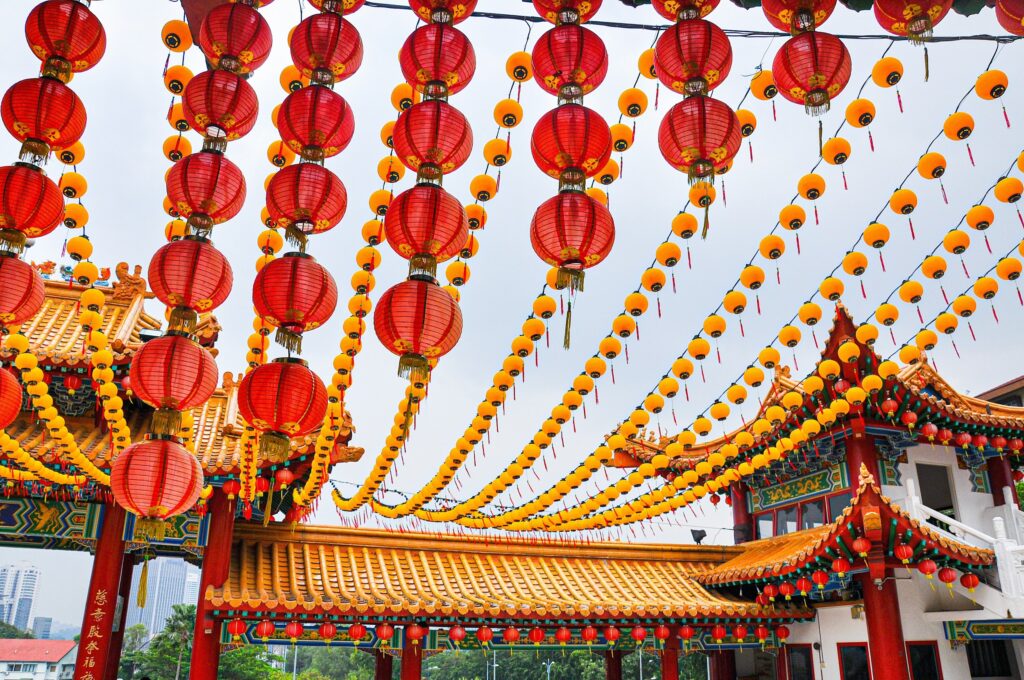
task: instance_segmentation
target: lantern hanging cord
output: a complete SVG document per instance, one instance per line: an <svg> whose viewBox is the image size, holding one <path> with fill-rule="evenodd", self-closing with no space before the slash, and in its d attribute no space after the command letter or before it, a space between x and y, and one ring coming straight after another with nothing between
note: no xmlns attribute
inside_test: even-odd
<svg viewBox="0 0 1024 680"><path fill-rule="evenodd" d="M929 42L935 43L963 41L993 41L999 43L1012 43L1024 38L1024 36L974 34L957 36L933 36ZM655 24L600 20L593 19L586 22L590 26L597 26L609 28L660 32L668 28L668 24ZM531 23L548 23L546 19L539 16L483 11L472 12L473 18L520 21ZM732 38L750 38L773 39L781 37L789 38L791 34L778 31L771 31L736 29L723 29L726 35ZM906 42L911 41L908 37L877 34L834 34L838 38L846 40L886 40ZM413 11L410 6L368 0L364 6L373 8L405 11Z"/></svg>

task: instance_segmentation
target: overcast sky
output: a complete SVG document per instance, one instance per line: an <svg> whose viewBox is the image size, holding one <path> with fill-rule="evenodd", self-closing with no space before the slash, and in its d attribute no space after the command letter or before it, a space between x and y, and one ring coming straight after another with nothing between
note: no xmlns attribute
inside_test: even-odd
<svg viewBox="0 0 1024 680"><path fill-rule="evenodd" d="M734 316L703 372L689 381L689 402L680 394L653 425L673 433L706 408L740 373L832 269L887 200L993 55L990 41L932 44L929 82L925 83L923 49L900 42L890 49L906 66L900 114L896 91L866 85L863 95L876 102L873 153L865 130L844 129L854 151L846 167L847 191L838 168L823 166L829 189L819 203L820 225L809 222L800 233L800 255L790 233L775 285L775 267L759 261L769 273L757 314L752 294L741 332ZM583 459L656 383L734 281L795 190L796 180L817 161L817 122L780 97L774 104L747 99L758 120L751 163L746 141L712 211L710 237L691 241L692 269L685 260L674 269L677 291L662 290L660 319L653 300L625 357L615 360L615 384L607 376L599 384L600 404L588 397L586 415L571 426L526 479L538 493ZM79 169L89 180L90 235L98 265L144 264L164 240L162 141L172 132L164 119L170 99L160 80L166 54L159 40L161 25L181 12L175 3L105 2L93 4L106 28L109 46L103 62L71 83L88 108L87 159ZM462 300L465 327L460 344L440 365L407 450L396 468L394 488L413 492L429 479L470 420L543 283L546 268L530 248L528 227L534 208L556 192L556 183L539 172L529 154L529 133L538 116L556 103L531 82L521 90L526 121L512 132L513 157L502 173L500 193L487 205L489 216ZM662 88L656 112L654 82L642 80L653 106L636 124L636 145L625 154L623 178L609 188L618 237L611 258L591 271L574 310L572 350L561 350L562 319L553 318L551 348L540 342L539 368L532 361L485 449L472 456L458 477L464 499L502 471L530 438L603 337L685 200L686 178L666 165L657 149L657 123L679 96ZM938 184L913 176L907 185L920 195L913 241L905 218L883 212L893 238L885 250L886 272L872 253L863 299L857 283L848 281L845 302L860 320L873 310L1001 174L1020 150L1024 94L1010 65L1022 63L1022 46L1003 48L994 64L1011 72L1010 90L1003 99L1014 127L1007 129L1000 104L969 96L964 105L978 125L970 141L977 167L972 167L964 143L940 139L934 147L948 158L944 204ZM350 18L362 34L366 51L361 70L336 88L354 107L358 134L349 149L327 163L348 186L349 211L339 228L311 240L310 251L336 275L343 302L329 325L306 336L303 355L326 377L337 346L361 226L370 216L366 198L379 187L375 167L385 153L377 132L395 114L387 99L401 78L396 52L416 21L410 12L366 7ZM241 371L251 316L251 292L264 177L272 170L265 151L275 136L269 111L284 98L277 76L289 61L285 33L299 20L299 2L279 0L263 10L276 32L272 58L252 79L261 101L260 123L244 140L231 144L227 154L245 173L250 189L242 215L217 228L213 238L235 266L235 291L217 314L224 328L218 344L220 371ZM995 301L999 324L984 303L972 321L976 342L963 326L955 336L959 358L947 338L931 355L941 372L962 391L975 393L1022 373L1015 352L1024 317L1013 286L1005 284ZM527 40L527 23L473 18L460 25L476 46L478 67L472 84L451 99L474 126L476 144L471 162L445 179L445 189L468 202L468 182L483 169L482 146L494 133L492 106L509 91L503 62ZM335 468L332 477L348 495L364 479L384 441L404 386L395 373L397 361L368 331L347 402L357 429L353 443L368 449L363 461ZM0 550L0 560L30 559L44 570L37 613L72 623L80 616L90 561L87 555ZM636 58L654 39L652 31L597 28L612 56L608 78L585 102L615 123L617 96L636 78ZM724 505L716 512L707 507L661 520L645 530L612 530L605 537L689 542L688 528L709 526L715 542L730 542ZM33 74L39 65L25 45L22 24L34 0L4 1L0 41L5 46L0 74L5 85ZM733 72L714 95L735 107L760 63L768 68L781 39L733 38ZM1013 208L992 202L998 219L988 233L993 255L976 232L964 263L974 280L1024 235ZM854 77L824 120L828 137L889 40L850 40ZM856 14L841 5L824 28L842 34L881 34L871 12ZM760 10L744 11L725 1L709 18L728 29L770 29ZM1001 33L990 10L968 20L952 13L936 30L937 35ZM406 264L385 245L374 298L405 275ZM661 23L650 7L633 10L606 0L599 19ZM900 344L918 330L917 313L904 305L893 335ZM806 373L818 351L806 327L793 373ZM64 233L44 238L29 254L35 260L58 258ZM533 15L531 5L510 0L481 0L480 9ZM920 309L927 321L945 306L937 285L929 283ZM316 517L322 523L365 522L365 514L340 519L326 494ZM951 296L969 284L953 257L943 285ZM0 153L13 161L18 147L7 135L0 136ZM197 72L204 67L198 50L191 50L186 61ZM583 490L591 493L608 482L603 471ZM753 415L757 399L751 399L733 417ZM878 346L886 354L896 347L884 332ZM530 497L530 488L521 483L511 500ZM827 332L828 317L815 333L819 342ZM530 45L547 26L534 24ZM56 178L62 168L52 161L48 170ZM412 185L411 172L398 189Z"/></svg>

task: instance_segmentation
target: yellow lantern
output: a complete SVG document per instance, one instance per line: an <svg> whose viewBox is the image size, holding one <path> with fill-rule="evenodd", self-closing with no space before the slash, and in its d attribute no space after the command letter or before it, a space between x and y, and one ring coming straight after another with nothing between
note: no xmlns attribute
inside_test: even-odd
<svg viewBox="0 0 1024 680"><path fill-rule="evenodd" d="M610 130L612 138L612 145L615 150L619 152L623 152L627 150L632 146L634 139L633 131L631 126L621 123L617 123L610 126Z"/></svg>
<svg viewBox="0 0 1024 680"><path fill-rule="evenodd" d="M620 337L627 338L631 336L636 330L636 323L628 314L621 314L613 320L612 327L612 332Z"/></svg>
<svg viewBox="0 0 1024 680"><path fill-rule="evenodd" d="M959 255L965 252L970 247L970 238L966 231L958 230L953 230L948 232L943 238L943 247L949 252L953 254Z"/></svg>
<svg viewBox="0 0 1024 680"><path fill-rule="evenodd" d="M999 286L996 280L987 276L982 276L973 284L973 291L976 296L983 299L990 300L997 294Z"/></svg>
<svg viewBox="0 0 1024 680"><path fill-rule="evenodd" d="M599 342L599 353L607 359L613 359L621 353L621 344L615 337L608 335Z"/></svg>
<svg viewBox="0 0 1024 680"><path fill-rule="evenodd" d="M942 278L947 270L947 264L943 257L936 255L932 255L925 258L921 265L921 272L928 278L935 280Z"/></svg>
<svg viewBox="0 0 1024 680"><path fill-rule="evenodd" d="M1022 263L1018 259L1011 257L1007 257L1000 260L996 266L996 272L998 276L1004 280L1014 281L1020 277L1022 270Z"/></svg>
<svg viewBox="0 0 1024 680"><path fill-rule="evenodd" d="M648 104L648 98L646 94L638 88L628 88L621 93L618 99L618 107L621 114L630 118L635 118L641 115L646 111Z"/></svg>
<svg viewBox="0 0 1024 680"><path fill-rule="evenodd" d="M774 368L780 362L780 354L774 347L768 346L760 351L758 355L759 362L766 368L770 370Z"/></svg>
<svg viewBox="0 0 1024 680"><path fill-rule="evenodd" d="M760 241L759 248L759 252L765 259L774 260L779 258L785 253L785 243L782 238L774 234L769 234Z"/></svg>
<svg viewBox="0 0 1024 680"><path fill-rule="evenodd" d="M1022 194L1024 194L1024 182L1015 177L1007 177L999 181L994 188L994 195L1000 202L1009 203L1015 203L1021 199Z"/></svg>
<svg viewBox="0 0 1024 680"><path fill-rule="evenodd" d="M858 251L850 251L844 257L842 261L842 269L848 274L854 276L860 276L866 271L868 264L867 257Z"/></svg>
<svg viewBox="0 0 1024 680"><path fill-rule="evenodd" d="M804 398L800 393L793 391L789 391L782 395L781 402L785 408L792 411L803 405Z"/></svg>
<svg viewBox="0 0 1024 680"><path fill-rule="evenodd" d="M798 193L807 200L815 200L823 195L826 189L826 184L824 178L815 173L809 173L801 178L798 182Z"/></svg>
<svg viewBox="0 0 1024 680"><path fill-rule="evenodd" d="M746 388L738 384L733 384L726 390L726 398L734 404L739 405L744 403L747 397L747 392Z"/></svg>
<svg viewBox="0 0 1024 680"><path fill-rule="evenodd" d="M685 380L693 374L694 368L692 361L685 357L680 357L673 362L671 370L674 375L680 379Z"/></svg>
<svg viewBox="0 0 1024 680"><path fill-rule="evenodd" d="M584 369L588 376L594 379L600 378L606 372L606 364L604 360L599 357L595 356L587 359L584 366Z"/></svg>
<svg viewBox="0 0 1024 680"><path fill-rule="evenodd" d="M641 284L643 288L651 292L659 292L664 286L666 282L666 276L662 270L652 267L645 270L641 276Z"/></svg>
<svg viewBox="0 0 1024 680"><path fill-rule="evenodd" d="M860 356L860 347L854 342L847 340L840 345L837 351L837 354L843 363L853 363L857 362Z"/></svg>
<svg viewBox="0 0 1024 680"><path fill-rule="evenodd" d="M707 357L711 348L709 342L700 336L696 336L688 343L687 350L688 354L698 361L702 360Z"/></svg>
<svg viewBox="0 0 1024 680"><path fill-rule="evenodd" d="M88 259L93 254L93 246L87 236L81 235L69 239L66 244L66 250L71 259L77 262Z"/></svg>
<svg viewBox="0 0 1024 680"><path fill-rule="evenodd" d="M873 395L878 393L883 388L884 384L882 379L880 376L872 374L868 374L861 379L861 385L869 394Z"/></svg>
<svg viewBox="0 0 1024 680"><path fill-rule="evenodd" d="M799 230L804 224L806 220L806 214L803 208L795 204L789 204L781 209L779 216L779 223L785 228L789 230Z"/></svg>
<svg viewBox="0 0 1024 680"><path fill-rule="evenodd" d="M869 99L859 98L850 102L847 106L845 113L846 120L852 127L861 128L868 126L873 121L876 114L876 110L874 105Z"/></svg>
<svg viewBox="0 0 1024 680"><path fill-rule="evenodd" d="M892 361L882 361L878 367L878 374L882 379L887 380L895 377L899 371L898 365Z"/></svg>
<svg viewBox="0 0 1024 680"><path fill-rule="evenodd" d="M887 226L881 223L873 222L866 227L863 233L863 240L865 244L877 249L884 247L890 238L890 232Z"/></svg>
<svg viewBox="0 0 1024 680"><path fill-rule="evenodd" d="M664 398L658 394L648 394L643 403L645 411L656 414L661 412L664 407Z"/></svg>
<svg viewBox="0 0 1024 680"><path fill-rule="evenodd" d="M511 346L512 353L520 358L524 358L532 354L534 347L534 343L527 337L520 335L513 340Z"/></svg>
<svg viewBox="0 0 1024 680"><path fill-rule="evenodd" d="M937 152L929 152L920 157L917 167L919 175L925 179L936 179L942 177L947 167L946 160L943 155Z"/></svg>
<svg viewBox="0 0 1024 680"><path fill-rule="evenodd" d="M820 362L818 366L818 371L822 378L829 380L835 380L840 376L841 372L838 362L830 359L827 359Z"/></svg>
<svg viewBox="0 0 1024 680"><path fill-rule="evenodd" d="M522 121L524 112L522 106L515 99L503 99L496 104L494 109L493 116L496 123L502 128L509 129L516 127Z"/></svg>
<svg viewBox="0 0 1024 680"><path fill-rule="evenodd" d="M764 382L764 372L758 367L754 366L749 366L743 373L743 381L752 387L759 387Z"/></svg>
<svg viewBox="0 0 1024 680"><path fill-rule="evenodd" d="M759 70L753 77L750 84L750 90L752 95L757 99L764 101L770 100L776 96L778 92L773 75L771 70Z"/></svg>
<svg viewBox="0 0 1024 680"><path fill-rule="evenodd" d="M723 402L717 401L710 406L709 413L713 419L720 422L726 420L730 413L730 409L729 405Z"/></svg>
<svg viewBox="0 0 1024 680"><path fill-rule="evenodd" d="M485 143L483 149L483 156L488 164L500 167L505 165L510 160L512 153L511 147L506 139L501 137L497 137Z"/></svg>
<svg viewBox="0 0 1024 680"><path fill-rule="evenodd" d="M594 380L588 374L582 373L574 377L572 385L574 390L584 396L593 391L594 385Z"/></svg>
<svg viewBox="0 0 1024 680"><path fill-rule="evenodd" d="M641 316L648 308L648 300L641 292L633 292L627 296L624 303L624 307L629 314L635 317Z"/></svg>
<svg viewBox="0 0 1024 680"><path fill-rule="evenodd" d="M726 322L721 316L714 314L707 316L703 323L703 329L706 334L713 338L718 338L726 331Z"/></svg>
<svg viewBox="0 0 1024 680"><path fill-rule="evenodd" d="M894 192L890 198L889 203L890 210L897 214L908 215L914 212L918 202L915 192L909 189L899 189Z"/></svg>
<svg viewBox="0 0 1024 680"><path fill-rule="evenodd" d="M661 394L668 398L672 398L679 392L679 384L677 380L669 376L667 376L659 380L658 389Z"/></svg>
<svg viewBox="0 0 1024 680"><path fill-rule="evenodd" d="M947 138L954 141L965 140L971 135L974 129L975 125L974 119L970 114L963 111L957 111L947 117L943 125L943 132Z"/></svg>
<svg viewBox="0 0 1024 680"><path fill-rule="evenodd" d="M746 296L740 291L735 290L731 290L723 297L723 307L730 313L735 314L739 314L743 312L746 306L747 302Z"/></svg>
<svg viewBox="0 0 1024 680"><path fill-rule="evenodd" d="M851 153L851 145L847 140L841 137L829 138L823 145L822 150L822 158L828 163L832 165L842 165L847 161Z"/></svg>
<svg viewBox="0 0 1024 680"><path fill-rule="evenodd" d="M805 324L809 326L814 326L821 320L822 312L820 306L813 302L809 301L801 305L798 311L798 318Z"/></svg>
<svg viewBox="0 0 1024 680"><path fill-rule="evenodd" d="M915 345L904 345L899 352L899 357L902 362L909 365L917 363L920 359L920 351Z"/></svg>
<svg viewBox="0 0 1024 680"><path fill-rule="evenodd" d="M865 390L860 387L852 386L845 392L845 398L852 404L856 406L863 404L867 397Z"/></svg>
<svg viewBox="0 0 1024 680"><path fill-rule="evenodd" d="M549 296L543 294L535 298L533 305L533 313L537 316L543 319L548 319L552 317L557 310L557 304L554 299Z"/></svg>
<svg viewBox="0 0 1024 680"><path fill-rule="evenodd" d="M533 341L537 341L545 335L547 329L546 326L542 320L536 317L529 317L522 323L522 333Z"/></svg>
<svg viewBox="0 0 1024 680"><path fill-rule="evenodd" d="M799 343L801 339L801 332L797 327L790 325L786 325L779 332L778 337L781 343L785 346L791 348L796 347Z"/></svg>
<svg viewBox="0 0 1024 680"><path fill-rule="evenodd" d="M164 142L162 147L164 156L170 161L175 162L191 154L192 150L191 142L186 138L180 135L170 135Z"/></svg>
<svg viewBox="0 0 1024 680"><path fill-rule="evenodd" d="M938 338L934 331L927 329L923 329L915 335L915 343L920 350L929 351L937 345Z"/></svg>
<svg viewBox="0 0 1024 680"><path fill-rule="evenodd" d="M678 263L681 258L682 253L678 245L669 241L665 241L656 248L656 258L659 263L667 267L673 267Z"/></svg>
<svg viewBox="0 0 1024 680"><path fill-rule="evenodd" d="M191 31L187 23L182 20L171 20L164 25L161 31L161 38L166 47L173 52L179 53L187 51L193 45Z"/></svg>
<svg viewBox="0 0 1024 680"><path fill-rule="evenodd" d="M711 421L702 416L694 420L693 431L702 437L707 436L710 432L712 428Z"/></svg>
<svg viewBox="0 0 1024 680"><path fill-rule="evenodd" d="M742 137L748 137L752 135L756 129L757 125L757 119L753 112L746 109L739 109L735 112L740 125L740 129Z"/></svg>
<svg viewBox="0 0 1024 680"><path fill-rule="evenodd" d="M497 180L490 175L481 174L474 177L470 182L470 192L476 199L482 202L488 201L495 196L498 190Z"/></svg>
<svg viewBox="0 0 1024 680"><path fill-rule="evenodd" d="M858 327L855 333L857 341L870 347L874 344L878 336L878 329L872 325L865 323Z"/></svg>
<svg viewBox="0 0 1024 680"><path fill-rule="evenodd" d="M1008 77L1004 72L996 69L992 69L984 72L978 76L974 89L977 95L984 100L992 100L1001 97L1005 92L1008 85Z"/></svg>
<svg viewBox="0 0 1024 680"><path fill-rule="evenodd" d="M765 279L765 274L763 269L756 265L746 265L741 272L740 279L742 285L751 290L756 290L760 288Z"/></svg>
<svg viewBox="0 0 1024 680"><path fill-rule="evenodd" d="M924 290L922 284L913 280L907 280L900 286L898 291L901 299L906 303L915 304L921 301Z"/></svg>
<svg viewBox="0 0 1024 680"><path fill-rule="evenodd" d="M819 292L824 298L834 302L839 301L846 287L841 280L835 277L829 276L824 279L819 286Z"/></svg>
<svg viewBox="0 0 1024 680"><path fill-rule="evenodd" d="M904 71L901 61L894 57L888 56L882 58L873 65L871 73L872 82L879 87L884 88L892 87L897 84L902 78Z"/></svg>
<svg viewBox="0 0 1024 680"><path fill-rule="evenodd" d="M525 51L517 51L510 55L506 62L506 74L513 80L519 82L524 82L529 80L532 76L533 72L532 59L531 54Z"/></svg>
<svg viewBox="0 0 1024 680"><path fill-rule="evenodd" d="M899 311L897 307L890 303L884 303L876 309L875 317L878 322L885 326L892 326L899 317Z"/></svg>
<svg viewBox="0 0 1024 680"><path fill-rule="evenodd" d="M690 213L680 212L672 219L671 227L674 234L684 239L689 239L695 234L698 228L698 223L696 217Z"/></svg>

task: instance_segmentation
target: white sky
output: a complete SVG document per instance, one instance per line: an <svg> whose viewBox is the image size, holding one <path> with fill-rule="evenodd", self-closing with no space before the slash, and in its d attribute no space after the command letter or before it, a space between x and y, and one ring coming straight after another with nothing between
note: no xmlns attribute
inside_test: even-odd
<svg viewBox="0 0 1024 680"><path fill-rule="evenodd" d="M843 130L853 146L844 192L839 168L822 167L830 188L818 203L822 224L808 223L800 233L801 255L790 233L776 286L774 267L759 261L769 273L758 317L751 294L742 338L734 316L720 344L721 362L705 360L706 383L689 379L690 402L677 395L674 405L680 427L688 423L730 384L803 302L880 209L992 56L993 43L963 42L931 45L931 81L924 83L922 49L901 43L890 50L906 64L900 115L895 92L867 85L863 95L876 101L873 154L865 130ZM746 142L714 208L708 241L691 240L693 267L676 266L677 293L661 291L662 318L652 308L640 321L640 340L629 340L630 362L615 360L616 384L606 376L599 384L600 405L587 398L587 417L564 429L565 445L544 453L540 481L526 475L538 493L578 463L652 388L720 300L795 191L796 180L817 161L817 125L797 106L778 98L773 122L771 104L750 99L744 104L759 117L751 165ZM108 31L106 59L71 83L88 107L87 160L78 168L89 180L90 236L96 247L94 262L111 268L121 260L144 265L164 240L162 141L172 132L164 119L170 99L160 80L166 54L158 40L161 25L181 12L173 3L96 2L93 7ZM503 170L500 194L487 205L489 217L462 301L465 326L460 344L442 363L393 485L412 492L430 478L470 419L541 287L546 268L529 246L528 224L536 205L556 192L556 182L543 176L529 157L529 131L555 100L531 83L522 88L526 121L512 132L513 159ZM661 88L659 107L637 120L637 142L625 156L624 177L609 188L618 239L610 259L588 273L586 290L574 306L573 349L560 349L561 318L552 319L552 347L541 345L539 370L531 364L485 450L459 474L464 499L504 469L540 425L604 335L685 201L686 178L666 166L657 148L657 122L678 96ZM385 153L377 132L395 114L388 101L391 88L401 80L396 51L416 23L410 12L365 8L350 18L363 35L366 52L360 72L336 88L354 107L358 131L352 146L328 163L349 189L349 211L339 228L312 239L310 251L335 274L343 298L331 324L306 336L304 356L326 377L335 354L361 225L370 216L366 198L379 187L375 167ZM941 138L934 147L950 161L945 181L949 204L943 203L937 183L910 178L921 204L913 217L918 239L911 241L905 218L883 213L894 237L884 251L887 273L872 253L864 301L856 284L848 281L845 301L859 320L870 313L1009 165L1020 149L1024 96L1018 82L1023 47L1004 48L994 64L1011 74L1005 102L1014 126L1007 130L1000 105L969 96L963 107L978 123L970 144L978 167L971 168L964 145ZM284 37L300 16L297 1L279 0L264 10L275 31L276 48L252 81L261 99L260 123L248 137L230 145L228 156L244 170L250 188L242 215L216 229L214 240L235 266L235 291L217 315L222 324L220 370L241 371L251 316L250 292L265 177L272 169L264 153L275 136L269 111L284 98L277 76L289 60ZM963 326L955 337L960 358L945 338L931 357L953 385L973 393L1023 373L1013 350L1024 320L1014 287L1004 284L996 301L1000 324L983 303L972 321L977 343ZM445 188L467 201L469 179L484 168L480 148L493 135L492 107L509 89L503 61L524 44L526 24L473 18L460 25L476 46L478 66L472 85L450 99L474 125L476 142L471 163L445 179ZM348 403L358 430L353 443L368 449L362 462L335 468L333 480L362 482L387 434L404 385L395 374L397 360L367 332ZM1 549L0 560L31 559L44 570L37 613L72 623L79 617L91 559L81 554L32 553ZM653 40L652 32L596 28L613 56L608 78L585 102L615 123L617 97L636 77L636 58ZM0 24L0 82L6 85L35 73L38 63L25 46L22 23L36 0L6 0ZM990 200L998 218L989 233L993 255L976 232L964 262L975 278L1024 235L1013 209ZM733 39L733 72L714 95L735 106L764 54L767 69L781 40ZM727 525L728 512L707 507L696 516L681 514L646 531L610 531L609 538L689 541L687 527ZM851 84L824 120L828 136L888 41L847 41L855 65ZM760 10L744 11L725 1L709 18L725 28L770 30ZM968 20L952 13L937 29L937 35L1001 33L990 10ZM873 16L839 7L824 28L838 33L881 34ZM404 276L406 264L385 245L374 298ZM650 7L633 10L606 0L599 19L661 23ZM58 231L29 252L36 261L58 257L64 235ZM482 10L532 14L532 6L512 0L480 0ZM937 286L929 281L921 308L927 321L945 305ZM904 305L894 336L901 342L918 329L916 314ZM969 283L953 257L944 284L952 297ZM796 355L801 375L809 369L817 352L808 331ZM340 523L327 496L316 519L324 523ZM6 135L0 135L0 155L13 161L18 146ZM198 49L189 52L187 62L197 73L204 66ZM659 422L666 431L678 430L667 408ZM878 344L885 355L895 347L884 332ZM640 85L654 101L654 83L645 79ZM748 419L757 407L753 398L741 409ZM728 532L712 532L712 541L729 542ZM534 25L531 45L547 26ZM827 331L827 319L816 333L820 341ZM412 185L411 172L398 189Z"/></svg>

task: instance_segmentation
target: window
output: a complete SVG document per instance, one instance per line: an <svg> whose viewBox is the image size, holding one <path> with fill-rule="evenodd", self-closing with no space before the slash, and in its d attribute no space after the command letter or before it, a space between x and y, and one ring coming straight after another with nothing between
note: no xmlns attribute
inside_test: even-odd
<svg viewBox="0 0 1024 680"><path fill-rule="evenodd" d="M1010 663L1006 640L973 640L966 647L971 677L979 678L983 677L1004 678L1014 677L1014 673Z"/></svg>
<svg viewBox="0 0 1024 680"><path fill-rule="evenodd" d="M813 665L813 653L810 645L787 644L786 647L787 658L790 680L815 680Z"/></svg>
<svg viewBox="0 0 1024 680"><path fill-rule="evenodd" d="M911 680L943 680L939 659L937 643L933 641L924 641L922 642L907 642L907 655L911 672Z"/></svg>
<svg viewBox="0 0 1024 680"><path fill-rule="evenodd" d="M769 512L757 515L757 534L758 538L771 538L774 534L774 518L773 513Z"/></svg>
<svg viewBox="0 0 1024 680"><path fill-rule="evenodd" d="M868 658L867 645L863 643L840 643L838 647L841 676L842 680L871 680L868 664Z"/></svg>
<svg viewBox="0 0 1024 680"><path fill-rule="evenodd" d="M828 501L829 507L829 517L830 521L835 521L852 502L852 496L850 492L845 492L829 497Z"/></svg>
<svg viewBox="0 0 1024 680"><path fill-rule="evenodd" d="M795 532L797 528L797 506L789 506L791 507L781 508L777 511L776 530L777 535L789 534Z"/></svg>
<svg viewBox="0 0 1024 680"><path fill-rule="evenodd" d="M817 527L824 524L824 518L825 508L823 499L820 499L807 502L801 505L800 522L800 530Z"/></svg>

